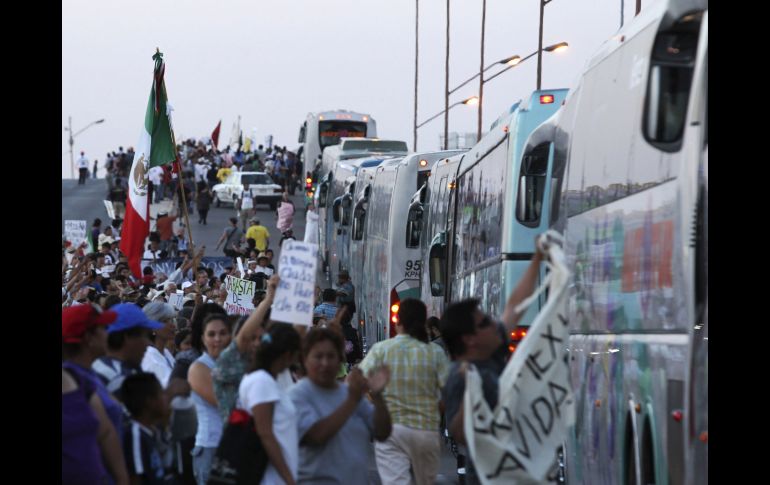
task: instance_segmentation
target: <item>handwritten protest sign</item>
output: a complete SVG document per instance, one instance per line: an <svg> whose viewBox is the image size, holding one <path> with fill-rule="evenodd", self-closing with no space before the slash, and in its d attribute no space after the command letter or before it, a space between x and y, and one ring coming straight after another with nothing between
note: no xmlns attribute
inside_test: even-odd
<svg viewBox="0 0 770 485"><path fill-rule="evenodd" d="M254 309L253 300L256 289L256 283L252 281L231 276L227 276L225 280L225 288L227 292L227 297L225 303L225 309L228 315L250 315Z"/></svg>
<svg viewBox="0 0 770 485"><path fill-rule="evenodd" d="M280 280L272 307L271 319L282 322L312 326L313 308L313 301L315 286L318 245L292 240L285 240L281 249L278 272Z"/></svg>
<svg viewBox="0 0 770 485"><path fill-rule="evenodd" d="M113 202L108 200L104 200L105 207L108 215L111 219L115 219L115 212Z"/></svg>
<svg viewBox="0 0 770 485"><path fill-rule="evenodd" d="M568 427L574 422L574 400L569 378L569 370L567 357L568 323L566 319L566 291L569 275L561 248L554 246L548 249L551 261L548 286L549 292L548 300L507 365L499 380L499 397L497 406L492 411L483 396L481 376L472 365L466 373L464 428L469 450L481 483L485 485L501 483L549 483L554 481L558 470L557 451L566 439Z"/></svg>
<svg viewBox="0 0 770 485"><path fill-rule="evenodd" d="M176 293L171 293L173 294L169 295L168 302L170 304L176 309L179 310L181 309L184 303L184 297L182 294Z"/></svg>
<svg viewBox="0 0 770 485"><path fill-rule="evenodd" d="M65 238L72 243L72 247L77 248L84 242L87 242L87 238L86 234L87 228L87 222L84 220L65 220Z"/></svg>

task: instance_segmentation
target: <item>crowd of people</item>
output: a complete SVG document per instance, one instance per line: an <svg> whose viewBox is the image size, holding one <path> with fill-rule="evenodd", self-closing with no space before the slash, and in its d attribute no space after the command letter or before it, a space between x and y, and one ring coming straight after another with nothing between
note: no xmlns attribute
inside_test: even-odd
<svg viewBox="0 0 770 485"><path fill-rule="evenodd" d="M252 457L261 483L369 483L368 455L372 445L381 484L434 483L440 464L442 429L446 429L464 449L463 415L464 371L473 362L483 379L484 398L493 409L497 400L497 382L507 357L507 338L520 317L513 310L534 288L542 252L538 251L516 290L511 294L500 320L483 313L474 298L451 304L440 318L428 317L424 302L405 298L398 309L397 336L375 344L365 353L355 320L355 288L345 270L331 289L316 287L313 325L306 327L271 320L271 306L280 280L274 269L269 230L250 212L244 227L239 217L232 217L217 246L233 261L221 275L201 264L206 248L191 252L182 234L173 234L174 213L159 214L146 256L157 259L172 254L183 258L169 275L145 267L143 276L133 275L119 247L121 220L95 221L90 234L94 252L62 245L62 483L205 484L221 476L226 430L240 419L252 422L263 454ZM253 300L254 310L246 317L226 314L226 276L236 276L261 282ZM130 151L116 153L108 167L110 190L121 185ZM466 463L465 483L479 483L470 458ZM222 155L222 163L243 168L248 159L227 161ZM172 294L184 295L179 309L170 303ZM182 151L200 155L195 145L186 143ZM156 193L167 194L167 183L157 183ZM236 264L237 256L245 259L243 275ZM206 211L199 205L200 223L205 223ZM198 188L198 195L209 189L208 180Z"/></svg>

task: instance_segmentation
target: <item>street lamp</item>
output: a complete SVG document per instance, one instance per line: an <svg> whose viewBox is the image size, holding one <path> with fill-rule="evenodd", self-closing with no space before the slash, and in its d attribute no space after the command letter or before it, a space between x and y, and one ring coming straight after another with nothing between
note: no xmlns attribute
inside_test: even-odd
<svg viewBox="0 0 770 485"><path fill-rule="evenodd" d="M450 105L445 109L416 126L416 128L420 128L429 122L435 119L454 107L462 104L472 106L478 104L479 100L478 96L472 96L460 101L459 101ZM443 148L446 149L446 146Z"/></svg>
<svg viewBox="0 0 770 485"><path fill-rule="evenodd" d="M71 175L74 179L74 161L73 152L74 138L78 135L83 132L90 127L96 124L100 124L104 122L104 119L97 120L90 123L80 130L75 133L72 132L71 115L68 120L69 122L69 126L64 128L64 130L70 132L69 140L69 144L70 148L69 153L70 153L71 171Z"/></svg>
<svg viewBox="0 0 770 485"><path fill-rule="evenodd" d="M500 61L499 64L507 64L508 66L485 80L485 82L489 82L496 77L523 62L541 52L538 50L522 58L518 56L514 56L507 61L509 62L504 62ZM569 45L567 42L559 42L559 43L548 46L542 49L543 51L550 52L560 52L566 50ZM537 89L540 89L539 84Z"/></svg>
<svg viewBox="0 0 770 485"><path fill-rule="evenodd" d="M484 68L483 68L482 72L486 72L493 67L500 64L504 65L507 64L511 66L518 64L521 60L520 56L515 55L500 60L492 63ZM477 73L472 76L448 92L451 94L475 79L480 76L480 73Z"/></svg>
<svg viewBox="0 0 770 485"><path fill-rule="evenodd" d="M488 78L484 79L482 78L480 82L478 117L477 136L477 141L480 140L482 132L482 125L481 120L483 96L483 85L505 72L541 52L538 50L522 58L518 54L499 61L489 66L490 67L499 64L508 66ZM547 52L559 52L568 49L568 42L561 42L545 47L543 50ZM478 76L482 73L476 75Z"/></svg>

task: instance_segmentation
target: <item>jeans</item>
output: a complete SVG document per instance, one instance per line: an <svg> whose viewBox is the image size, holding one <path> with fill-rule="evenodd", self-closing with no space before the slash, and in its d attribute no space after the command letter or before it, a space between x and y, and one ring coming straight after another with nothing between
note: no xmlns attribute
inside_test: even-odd
<svg viewBox="0 0 770 485"><path fill-rule="evenodd" d="M206 485L212 464L216 451L216 447L205 447L195 446L191 453L193 457L193 470L196 481L198 485Z"/></svg>

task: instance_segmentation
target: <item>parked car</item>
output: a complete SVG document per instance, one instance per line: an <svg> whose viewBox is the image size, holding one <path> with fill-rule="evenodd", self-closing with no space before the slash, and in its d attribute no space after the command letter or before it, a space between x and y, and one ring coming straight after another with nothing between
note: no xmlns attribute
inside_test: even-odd
<svg viewBox="0 0 770 485"><path fill-rule="evenodd" d="M276 184L269 175L263 172L241 172L233 171L223 183L215 185L212 190L214 203L219 208L222 203L233 204L235 198L240 196L243 190L245 183L248 183L250 188L255 197L254 204L268 204L272 210L276 209L279 201L281 200L283 189L280 185Z"/></svg>

